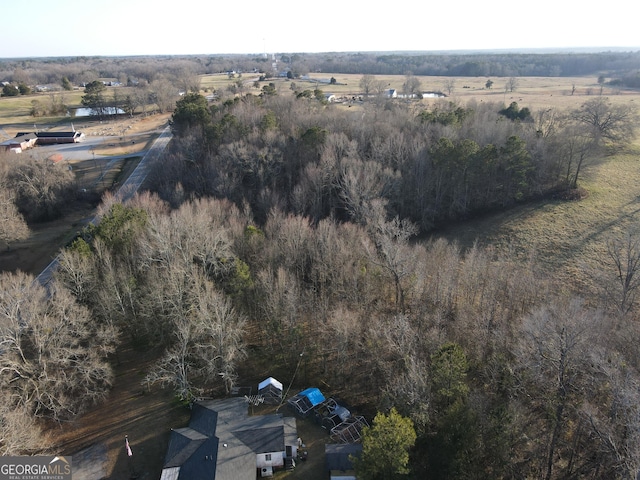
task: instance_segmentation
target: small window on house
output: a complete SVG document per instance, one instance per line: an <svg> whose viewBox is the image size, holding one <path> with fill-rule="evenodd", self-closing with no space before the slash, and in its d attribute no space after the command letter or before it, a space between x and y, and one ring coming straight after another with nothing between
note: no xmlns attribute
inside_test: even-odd
<svg viewBox="0 0 640 480"><path fill-rule="evenodd" d="M265 460L267 461L271 461L271 454L265 454Z"/></svg>

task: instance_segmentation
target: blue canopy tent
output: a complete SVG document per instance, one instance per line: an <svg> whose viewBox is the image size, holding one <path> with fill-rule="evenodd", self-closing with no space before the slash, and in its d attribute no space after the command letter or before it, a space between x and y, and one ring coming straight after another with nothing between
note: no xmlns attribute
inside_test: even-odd
<svg viewBox="0 0 640 480"><path fill-rule="evenodd" d="M290 407L292 408L298 413L303 416L308 415L313 409L315 407L325 402L325 398L318 388L311 387L304 390L292 397L287 401Z"/></svg>

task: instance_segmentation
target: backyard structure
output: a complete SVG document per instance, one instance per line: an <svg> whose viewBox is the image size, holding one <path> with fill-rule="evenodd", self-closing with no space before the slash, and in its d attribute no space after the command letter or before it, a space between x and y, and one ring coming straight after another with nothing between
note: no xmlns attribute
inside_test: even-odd
<svg viewBox="0 0 640 480"><path fill-rule="evenodd" d="M328 398L326 401L316 407L314 411L315 411L316 422L321 424L323 428L330 430L341 423L345 421L351 416L351 412L345 407L339 404L332 398Z"/></svg>
<svg viewBox="0 0 640 480"><path fill-rule="evenodd" d="M325 402L325 398L318 388L311 387L304 390L287 400L287 402L294 411L304 417L310 414L315 407Z"/></svg>
<svg viewBox="0 0 640 480"><path fill-rule="evenodd" d="M325 460L326 468L329 472L330 480L356 480L355 472L353 465L352 458L361 456L362 450L362 444L327 444L325 447Z"/></svg>
<svg viewBox="0 0 640 480"><path fill-rule="evenodd" d="M249 416L247 403L244 398L236 397L222 400L210 400L194 403L189 426L172 430L160 480L255 480L256 476L271 476L274 470L293 467L298 448L296 422L295 417L285 417L279 414Z"/></svg>
<svg viewBox="0 0 640 480"><path fill-rule="evenodd" d="M287 401L289 405L295 412L304 417L314 414L316 423L320 423L322 427L330 431L330 436L331 440L337 443L348 444L361 442L362 427L369 426L365 417L352 415L349 409L339 404L332 398L326 399L319 389L311 387L304 390L292 397Z"/></svg>
<svg viewBox="0 0 640 480"><path fill-rule="evenodd" d="M277 380L272 377L269 377L258 384L258 394L261 395L265 404L279 405L282 401L283 393L283 385Z"/></svg>
<svg viewBox="0 0 640 480"><path fill-rule="evenodd" d="M330 437L334 442L346 444L357 443L361 442L362 429L366 426L370 426L363 416L352 416L341 423L332 428L330 432Z"/></svg>

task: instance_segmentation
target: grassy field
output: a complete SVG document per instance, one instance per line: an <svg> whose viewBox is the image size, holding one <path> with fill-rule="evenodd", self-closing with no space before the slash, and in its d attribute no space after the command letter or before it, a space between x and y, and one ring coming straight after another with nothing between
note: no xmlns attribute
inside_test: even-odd
<svg viewBox="0 0 640 480"><path fill-rule="evenodd" d="M601 269L607 254L607 241L615 237L623 237L630 228L637 228L640 219L640 142L635 142L627 151L607 158L603 161L589 166L585 169L580 185L587 191L587 197L577 201L543 200L529 203L509 210L451 226L434 235L458 242L462 247L468 247L475 241L485 245L492 245L500 249L509 249L524 258L533 251L545 272L559 280L569 288L584 295L599 292L591 276L585 273Z"/></svg>
<svg viewBox="0 0 640 480"><path fill-rule="evenodd" d="M30 113L33 101L37 101L46 106L51 104L51 93L36 93L24 96L8 97L4 97L0 98L0 129L5 125L20 124L28 125L56 123L65 118L60 116L50 117L32 117ZM72 108L81 106L81 99L83 92L79 90L74 91L56 92L55 95L63 97L63 103Z"/></svg>

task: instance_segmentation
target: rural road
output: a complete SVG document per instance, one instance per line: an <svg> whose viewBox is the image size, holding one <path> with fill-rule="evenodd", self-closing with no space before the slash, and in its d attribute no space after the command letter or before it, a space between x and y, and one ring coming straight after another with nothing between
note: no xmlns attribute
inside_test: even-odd
<svg viewBox="0 0 640 480"><path fill-rule="evenodd" d="M142 158L136 168L128 178L120 187L116 195L122 202L125 202L133 197L143 183L151 169L160 158L172 137L172 134L169 126L167 126L153 144ZM38 275L37 281L45 287L50 282L59 262L57 255L52 262ZM65 156L74 151L86 158L87 154L91 147L91 142L87 143L85 148L80 150L72 148L74 144L70 146L65 152ZM94 217L91 223L96 224L98 220ZM61 152L60 147L56 151Z"/></svg>

